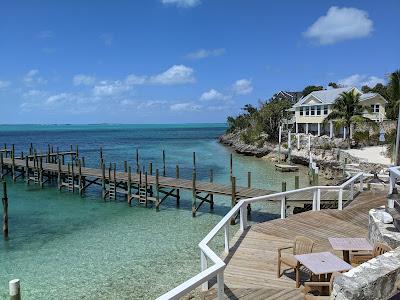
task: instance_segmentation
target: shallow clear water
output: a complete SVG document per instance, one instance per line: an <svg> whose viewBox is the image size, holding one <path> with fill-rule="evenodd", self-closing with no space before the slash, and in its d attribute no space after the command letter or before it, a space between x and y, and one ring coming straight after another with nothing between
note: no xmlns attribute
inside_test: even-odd
<svg viewBox="0 0 400 300"><path fill-rule="evenodd" d="M9 218L10 238L7 242L0 239L0 298L7 298L8 280L21 278L23 299L153 299L197 273L199 269L199 253L197 244L230 208L230 199L226 197L215 197L216 204L212 213L207 206L201 208L196 218L191 217L191 192L183 192L180 209L175 207L173 199L165 201L158 213L154 209L135 206L129 209L121 197L118 202L105 202L101 199L99 190L95 188L89 190L83 198L66 192L58 192L56 188L49 186L41 189L33 185L27 186L21 180L15 184L8 182L9 192ZM70 144L79 145L80 155L85 157L87 165L98 165L99 147L103 147L105 159L116 163L121 170L125 159L134 167L136 147L140 152L140 163L147 166L151 160L155 168L160 168L162 148L166 150L167 174L175 175L175 164L180 164L182 177L190 178L192 167L192 152L196 151L198 177L205 180L210 169L214 170L215 182L229 183L229 149L219 144L216 139L225 129L224 124L203 124L197 125L36 125L0 126L0 143L15 144L17 151L27 151L30 141L39 149L46 150L48 142L66 151ZM239 185L247 185L247 172L252 171L254 186L277 190L281 189L281 181L286 180L290 189L294 184L294 173L280 173L275 171L273 166L259 159L234 154L234 172ZM253 221L275 218L279 210L273 204L254 207ZM305 185L306 176L300 176L301 185ZM216 240L217 247L223 245Z"/></svg>

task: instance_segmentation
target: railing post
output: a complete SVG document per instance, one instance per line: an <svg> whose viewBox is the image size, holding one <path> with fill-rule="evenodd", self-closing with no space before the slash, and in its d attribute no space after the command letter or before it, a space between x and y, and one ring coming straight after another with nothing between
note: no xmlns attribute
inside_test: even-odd
<svg viewBox="0 0 400 300"><path fill-rule="evenodd" d="M285 219L286 217L286 198L284 195L281 200L281 219Z"/></svg>
<svg viewBox="0 0 400 300"><path fill-rule="evenodd" d="M317 210L319 211L321 208L321 191L318 187L317 192L317 200L316 198L317 204Z"/></svg>
<svg viewBox="0 0 400 300"><path fill-rule="evenodd" d="M359 185L359 192L362 192L364 188L363 183L363 174L361 174L359 181L360 182Z"/></svg>
<svg viewBox="0 0 400 300"><path fill-rule="evenodd" d="M207 258L203 251L201 249L201 271L205 271L207 268L208 267L207 262ZM209 289L208 280L202 284L202 289L203 291L207 291Z"/></svg>
<svg viewBox="0 0 400 300"><path fill-rule="evenodd" d="M389 176L390 180L389 189L389 194L392 194L393 190L394 186L395 188L396 179L394 174L390 171L388 172L390 172Z"/></svg>
<svg viewBox="0 0 400 300"><path fill-rule="evenodd" d="M338 202L338 210L342 210L343 208L343 190L341 187L339 191Z"/></svg>
<svg viewBox="0 0 400 300"><path fill-rule="evenodd" d="M217 274L217 299L219 300L223 300L224 296L224 274L222 270L221 272Z"/></svg>
<svg viewBox="0 0 400 300"><path fill-rule="evenodd" d="M317 210L317 190L315 189L313 189L313 199L312 206L312 210L315 211Z"/></svg>
<svg viewBox="0 0 400 300"><path fill-rule="evenodd" d="M354 181L352 181L350 185L350 200L353 200L354 198Z"/></svg>
<svg viewBox="0 0 400 300"><path fill-rule="evenodd" d="M242 232L246 229L248 225L247 224L247 214L246 207L248 206L247 204L243 204L240 208L240 229Z"/></svg>
<svg viewBox="0 0 400 300"><path fill-rule="evenodd" d="M229 223L225 224L224 229L224 250L227 255L229 252L230 247L229 244L229 224L227 224Z"/></svg>

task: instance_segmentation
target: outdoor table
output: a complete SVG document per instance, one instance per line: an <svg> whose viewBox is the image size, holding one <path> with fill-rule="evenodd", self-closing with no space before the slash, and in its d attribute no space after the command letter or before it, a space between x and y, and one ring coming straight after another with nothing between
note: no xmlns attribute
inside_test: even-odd
<svg viewBox="0 0 400 300"><path fill-rule="evenodd" d="M343 259L348 263L350 263L349 251L371 251L374 249L373 248L368 241L364 238L329 238L329 241L331 245L334 250L339 250L343 251Z"/></svg>
<svg viewBox="0 0 400 300"><path fill-rule="evenodd" d="M334 272L342 272L350 270L352 266L338 257L333 254L329 252L320 252L316 253L312 253L297 255L295 257L301 264L311 271L314 275L321 275L330 274Z"/></svg>

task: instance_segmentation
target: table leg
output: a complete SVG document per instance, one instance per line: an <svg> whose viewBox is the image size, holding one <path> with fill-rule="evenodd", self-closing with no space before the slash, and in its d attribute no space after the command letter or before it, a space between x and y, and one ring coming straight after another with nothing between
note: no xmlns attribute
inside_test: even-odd
<svg viewBox="0 0 400 300"><path fill-rule="evenodd" d="M350 262L349 251L347 250L343 250L343 260L348 263L350 264Z"/></svg>

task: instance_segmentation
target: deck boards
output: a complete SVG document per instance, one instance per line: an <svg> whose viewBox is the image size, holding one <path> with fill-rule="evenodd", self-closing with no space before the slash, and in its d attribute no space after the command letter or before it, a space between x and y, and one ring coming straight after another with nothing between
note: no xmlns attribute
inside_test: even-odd
<svg viewBox="0 0 400 300"><path fill-rule="evenodd" d="M300 290L295 288L294 274L290 272L277 279L277 247L290 246L295 236L304 235L316 241L314 252L329 251L341 257L342 253L332 249L328 240L329 237L367 237L368 231L368 211L372 208L384 205L386 197L385 193L367 191L362 193L342 211L332 210L311 211L293 215L285 219L278 219L251 226L244 234L236 234L233 240L234 245L230 254L225 260L227 264L225 272L225 286L227 299L303 299ZM216 299L216 290L212 288L207 292L203 294L204 299ZM304 274L303 279L307 279Z"/></svg>

